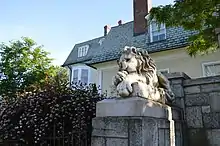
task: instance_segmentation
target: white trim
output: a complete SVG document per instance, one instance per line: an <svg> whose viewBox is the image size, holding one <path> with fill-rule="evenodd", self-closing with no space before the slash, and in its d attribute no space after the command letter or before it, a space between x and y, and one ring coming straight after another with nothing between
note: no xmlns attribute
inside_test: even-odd
<svg viewBox="0 0 220 146"><path fill-rule="evenodd" d="M169 71L170 73L169 68L165 68L163 69L158 69L159 72L163 71L167 71L169 74Z"/></svg>
<svg viewBox="0 0 220 146"><path fill-rule="evenodd" d="M99 93L103 92L102 91L102 84L103 78L103 74L102 70L98 70L98 80L99 88L100 86L101 90L99 90Z"/></svg>
<svg viewBox="0 0 220 146"><path fill-rule="evenodd" d="M114 68L119 66L117 65L111 65L113 66L101 67L97 68L100 70L109 69Z"/></svg>
<svg viewBox="0 0 220 146"><path fill-rule="evenodd" d="M211 61L213 62L208 62L202 63L202 73L203 77L207 77L205 74L205 66L208 65L216 64L220 64L220 61Z"/></svg>

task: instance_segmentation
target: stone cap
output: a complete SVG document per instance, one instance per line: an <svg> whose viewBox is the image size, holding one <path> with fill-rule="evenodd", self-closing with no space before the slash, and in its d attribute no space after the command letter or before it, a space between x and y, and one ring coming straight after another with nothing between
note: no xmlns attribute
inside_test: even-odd
<svg viewBox="0 0 220 146"><path fill-rule="evenodd" d="M188 75L183 72L171 72L173 73L168 73L164 75L169 79L169 80L181 78L184 79L191 79Z"/></svg>
<svg viewBox="0 0 220 146"><path fill-rule="evenodd" d="M96 104L96 117L149 117L158 118L171 119L180 120L181 118L181 113L180 109L152 101L145 98L137 97L131 97L129 98L123 98L119 99L119 98L110 99L106 99L101 101Z"/></svg>
<svg viewBox="0 0 220 146"><path fill-rule="evenodd" d="M188 86L199 85L209 84L216 83L220 83L220 75L216 76L204 77L198 78L185 80L183 83L184 86Z"/></svg>

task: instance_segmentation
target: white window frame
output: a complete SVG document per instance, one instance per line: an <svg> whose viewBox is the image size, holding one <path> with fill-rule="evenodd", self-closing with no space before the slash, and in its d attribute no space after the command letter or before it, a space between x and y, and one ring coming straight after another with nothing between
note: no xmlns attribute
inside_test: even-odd
<svg viewBox="0 0 220 146"><path fill-rule="evenodd" d="M89 47L89 45L85 45L78 48L78 57L82 57L87 55Z"/></svg>
<svg viewBox="0 0 220 146"><path fill-rule="evenodd" d="M72 75L71 84L74 80L74 71L77 70L77 83L79 79L79 69L73 69L72 71Z"/></svg>
<svg viewBox="0 0 220 146"><path fill-rule="evenodd" d="M74 70L78 70L78 81L82 80L81 79L82 68L83 69L89 70L88 71L88 84L92 83L91 82L91 71L90 67L84 66L75 66L77 67L72 67L72 75L71 82L72 84L74 74Z"/></svg>
<svg viewBox="0 0 220 146"><path fill-rule="evenodd" d="M214 75L206 76L205 70L205 66L216 64L220 64L220 61L215 61L211 62L208 62L202 63L202 70L203 74L202 72L203 76L203 77L207 77L220 75L220 74Z"/></svg>
<svg viewBox="0 0 220 146"><path fill-rule="evenodd" d="M159 72L167 71L167 73L170 73L169 68L166 68L162 69L158 69L158 73Z"/></svg>
<svg viewBox="0 0 220 146"><path fill-rule="evenodd" d="M154 19L151 23L150 21L150 31L149 29L150 33L150 42L156 42L158 41L153 41L153 29L152 31L153 27L152 29L152 23L156 23L156 21ZM165 32L165 39L163 40L165 40L167 36L166 35L166 25L164 24L163 23L165 31L164 34ZM161 30L161 29L162 28L158 29ZM160 41L162 40L157 40Z"/></svg>

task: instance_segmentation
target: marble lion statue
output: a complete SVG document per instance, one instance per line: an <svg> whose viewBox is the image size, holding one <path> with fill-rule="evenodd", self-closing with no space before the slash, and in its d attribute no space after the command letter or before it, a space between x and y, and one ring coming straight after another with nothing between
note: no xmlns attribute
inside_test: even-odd
<svg viewBox="0 0 220 146"><path fill-rule="evenodd" d="M156 65L153 60L149 55L147 51L140 48L125 46L127 47L123 48L122 54L118 62L119 69L117 73L113 78L113 85L117 91L117 94L122 97L127 97L138 96L150 99L154 101L160 102L163 103L171 103L174 99L174 95L172 91L171 90L170 85L168 80L164 75L157 71Z"/></svg>

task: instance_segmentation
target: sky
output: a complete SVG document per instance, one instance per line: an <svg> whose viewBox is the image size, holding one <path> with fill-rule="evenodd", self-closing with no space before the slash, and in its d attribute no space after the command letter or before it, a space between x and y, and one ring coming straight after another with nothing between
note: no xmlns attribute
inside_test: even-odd
<svg viewBox="0 0 220 146"><path fill-rule="evenodd" d="M75 44L98 37L102 36L104 33L104 26L108 24L108 25L113 26L117 25L118 20L122 20L123 23L125 23L133 20L133 0L110 0L106 1L102 0L0 0L0 42L8 42L11 40L20 39L22 36L31 38L35 41L40 45L44 45L45 50L51 53L49 57L51 57L55 59L53 63L56 65L62 65L68 56L74 45ZM168 4L172 2L172 0L152 0L152 5L155 6Z"/></svg>

